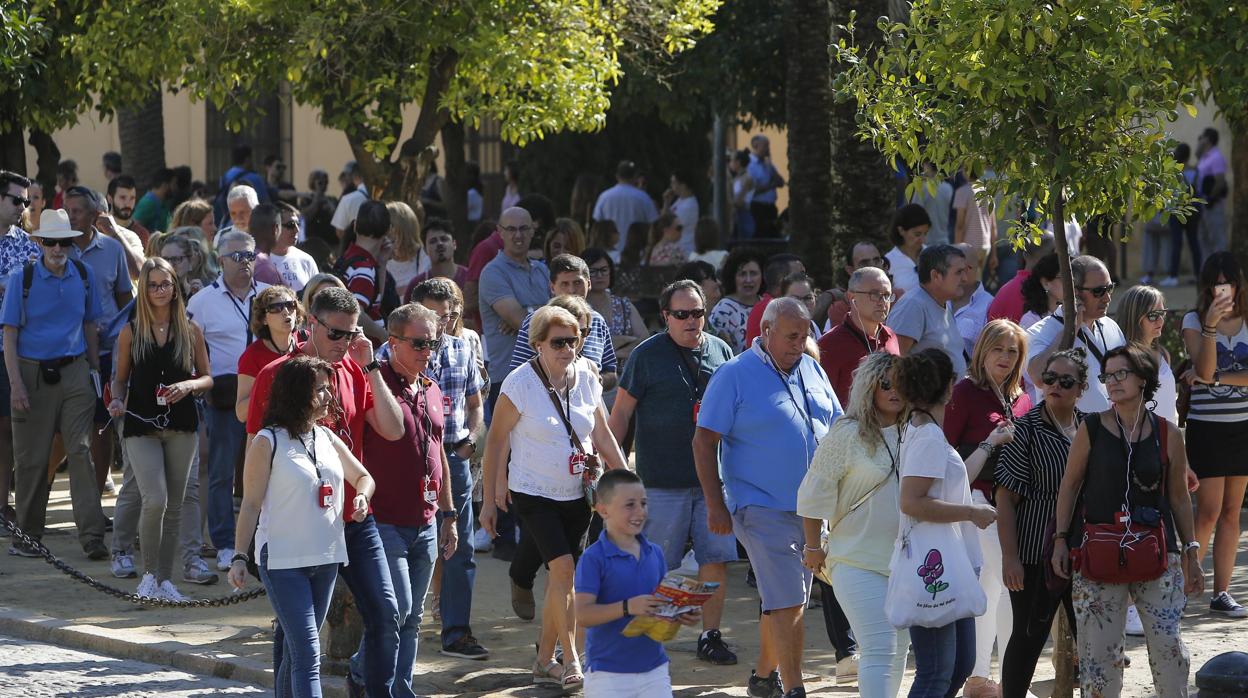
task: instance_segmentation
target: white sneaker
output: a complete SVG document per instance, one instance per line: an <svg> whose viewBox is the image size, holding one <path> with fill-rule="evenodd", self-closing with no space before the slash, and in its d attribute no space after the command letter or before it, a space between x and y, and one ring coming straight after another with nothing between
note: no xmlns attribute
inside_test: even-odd
<svg viewBox="0 0 1248 698"><path fill-rule="evenodd" d="M179 592L170 580L165 580L159 584L157 592L159 598L175 602L185 602L191 600Z"/></svg>
<svg viewBox="0 0 1248 698"><path fill-rule="evenodd" d="M161 592L158 586L155 578L152 573L145 573L142 578L136 590L136 594L141 597L152 598L161 598Z"/></svg>
<svg viewBox="0 0 1248 698"><path fill-rule="evenodd" d="M126 553L116 552L113 553L110 566L112 575L116 578L132 578L138 576L134 563L132 555Z"/></svg>
<svg viewBox="0 0 1248 698"><path fill-rule="evenodd" d="M489 552L493 547L493 543L488 533L484 529L478 528L474 531L473 540L473 544L475 552Z"/></svg>
<svg viewBox="0 0 1248 698"><path fill-rule="evenodd" d="M1145 634L1141 619L1135 605L1128 606L1125 628L1125 635L1135 637L1141 637Z"/></svg>
<svg viewBox="0 0 1248 698"><path fill-rule="evenodd" d="M858 653L838 660L835 671L836 683L839 686L852 684L856 684L858 680L859 658Z"/></svg>
<svg viewBox="0 0 1248 698"><path fill-rule="evenodd" d="M1162 280L1158 285L1165 288L1176 287L1179 285L1179 279L1173 276L1169 276Z"/></svg>
<svg viewBox="0 0 1248 698"><path fill-rule="evenodd" d="M218 570L225 572L229 570L231 565L231 560L235 554L234 549L228 548L223 548L218 551L216 557Z"/></svg>
<svg viewBox="0 0 1248 698"><path fill-rule="evenodd" d="M1152 285L1152 274L1145 274L1139 278L1139 283L1142 285Z"/></svg>

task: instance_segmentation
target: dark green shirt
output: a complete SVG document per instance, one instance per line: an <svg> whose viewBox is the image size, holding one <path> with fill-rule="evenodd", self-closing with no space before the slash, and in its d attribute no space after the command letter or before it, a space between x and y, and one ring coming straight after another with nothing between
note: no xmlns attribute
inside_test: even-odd
<svg viewBox="0 0 1248 698"><path fill-rule="evenodd" d="M700 348L693 351L680 347L665 333L656 334L639 344L628 357L619 385L638 401L635 410L635 448L637 472L647 487L673 489L699 487L691 445L695 430L694 404L704 391L710 377L719 366L733 358L733 351L724 341L704 332Z"/></svg>

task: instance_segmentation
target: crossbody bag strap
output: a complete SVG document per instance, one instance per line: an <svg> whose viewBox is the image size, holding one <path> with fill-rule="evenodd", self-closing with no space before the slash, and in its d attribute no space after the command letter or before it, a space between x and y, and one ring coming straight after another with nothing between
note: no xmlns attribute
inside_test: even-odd
<svg viewBox="0 0 1248 698"><path fill-rule="evenodd" d="M584 454L584 450L564 409L544 370L539 363L539 357L535 357L529 361L535 373L539 376L556 411L565 427L571 446L577 453ZM572 386L568 387L568 410L570 413L570 397Z"/></svg>

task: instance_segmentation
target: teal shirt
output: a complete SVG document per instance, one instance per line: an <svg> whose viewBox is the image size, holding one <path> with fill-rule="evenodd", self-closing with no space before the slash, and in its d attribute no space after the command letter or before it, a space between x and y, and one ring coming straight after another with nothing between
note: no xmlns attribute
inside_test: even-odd
<svg viewBox="0 0 1248 698"><path fill-rule="evenodd" d="M138 202L133 213L133 219L139 222L151 232L164 231L168 230L171 218L171 214L165 203L156 196L153 192L149 191Z"/></svg>

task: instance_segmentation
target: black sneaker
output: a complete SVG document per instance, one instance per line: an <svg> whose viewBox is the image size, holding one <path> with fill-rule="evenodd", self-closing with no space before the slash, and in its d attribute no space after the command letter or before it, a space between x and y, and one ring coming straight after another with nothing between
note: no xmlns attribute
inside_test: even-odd
<svg viewBox="0 0 1248 698"><path fill-rule="evenodd" d="M489 652L479 644L473 636L469 635L463 635L448 646L442 648L440 653L443 655L473 660L484 660L489 658Z"/></svg>
<svg viewBox="0 0 1248 698"><path fill-rule="evenodd" d="M697 645L697 659L716 665L735 665L738 661L737 655L730 650L723 639L720 630L715 629L707 631L700 636Z"/></svg>
<svg viewBox="0 0 1248 698"><path fill-rule="evenodd" d="M747 568L746 583L749 587L753 588L757 588L757 583L755 574L752 566Z"/></svg>
<svg viewBox="0 0 1248 698"><path fill-rule="evenodd" d="M84 552L88 559L95 561L109 559L110 555L109 551L102 541L93 539L87 542L84 546Z"/></svg>
<svg viewBox="0 0 1248 698"><path fill-rule="evenodd" d="M1236 602L1226 591L1219 593L1212 598L1210 604L1210 612L1232 618L1241 618L1248 617L1248 609Z"/></svg>
<svg viewBox="0 0 1248 698"><path fill-rule="evenodd" d="M780 679L777 671L774 671L764 678L759 677L752 669L748 682L747 691L747 695L756 698L784 698L784 695Z"/></svg>
<svg viewBox="0 0 1248 698"><path fill-rule="evenodd" d="M41 553L37 551L35 547L15 539L9 549L9 555L31 558L37 558L42 557Z"/></svg>
<svg viewBox="0 0 1248 698"><path fill-rule="evenodd" d="M784 698L806 698L806 694L805 690L803 685L803 687L796 687L790 690L784 694Z"/></svg>

